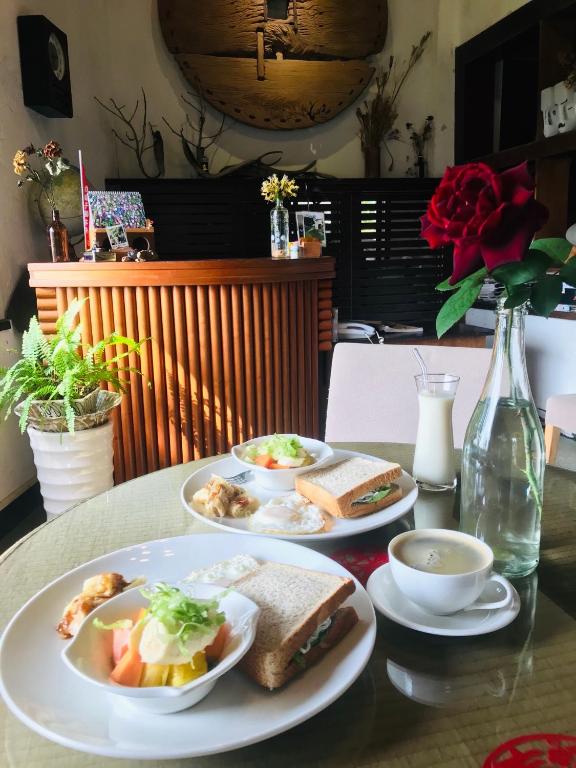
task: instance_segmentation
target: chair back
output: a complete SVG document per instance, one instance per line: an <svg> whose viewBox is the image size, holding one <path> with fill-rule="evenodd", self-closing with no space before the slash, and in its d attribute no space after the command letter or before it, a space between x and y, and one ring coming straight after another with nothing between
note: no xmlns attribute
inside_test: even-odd
<svg viewBox="0 0 576 768"><path fill-rule="evenodd" d="M332 361L325 436L327 442L384 442L415 443L418 417L418 402L414 376L420 372L412 351L414 345L395 344L372 345L348 343L338 343L335 348ZM481 393L489 366L491 355L491 349L420 345L416 347L426 362L429 373L449 373L460 377L453 413L454 439L456 448L462 446L467 425Z"/></svg>

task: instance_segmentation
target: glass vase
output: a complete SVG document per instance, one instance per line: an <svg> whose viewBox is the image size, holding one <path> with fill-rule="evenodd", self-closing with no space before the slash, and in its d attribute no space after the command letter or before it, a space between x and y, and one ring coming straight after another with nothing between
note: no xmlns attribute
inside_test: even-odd
<svg viewBox="0 0 576 768"><path fill-rule="evenodd" d="M271 222L271 252L272 258L289 258L289 212L283 205L283 201L279 198L276 203L270 214Z"/></svg>
<svg viewBox="0 0 576 768"><path fill-rule="evenodd" d="M494 569L505 576L516 577L529 575L538 565L545 462L543 431L530 389L525 359L524 320L527 310L525 305L512 310L504 309L502 299L497 310L497 318L491 364L482 394L468 426L463 447L462 464L460 528L489 544L494 551Z"/></svg>
<svg viewBox="0 0 576 768"><path fill-rule="evenodd" d="M52 220L47 229L51 258L53 262L66 262L70 261L69 244L68 232L64 224L60 221L59 210L55 209L52 212Z"/></svg>

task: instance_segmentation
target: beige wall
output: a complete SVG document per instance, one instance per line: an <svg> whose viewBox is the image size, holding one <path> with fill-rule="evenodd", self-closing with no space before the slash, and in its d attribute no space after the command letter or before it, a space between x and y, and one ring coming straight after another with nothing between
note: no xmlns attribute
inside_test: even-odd
<svg viewBox="0 0 576 768"><path fill-rule="evenodd" d="M107 125L93 106L92 97L103 74L103 64L106 60L101 42L95 33L98 29L97 20L108 0L91 0L90 4L76 0L0 0L0 313L0 317L4 317L6 305L14 285L27 262L48 258L45 233L30 220L26 190L16 188L17 177L13 174L12 159L15 151L31 142L40 146L52 137L61 142L73 161L80 146L87 148L94 160L90 173L96 184L102 184L106 173L112 170L112 146ZM16 23L17 14L43 13L68 34L69 47L73 82L75 115L73 119L48 119L23 106ZM20 435L14 420L7 424L0 422L0 510L14 492L30 483L35 473L27 437ZM0 334L0 358L2 364L9 364L14 359L4 351L19 344L18 338L9 331Z"/></svg>

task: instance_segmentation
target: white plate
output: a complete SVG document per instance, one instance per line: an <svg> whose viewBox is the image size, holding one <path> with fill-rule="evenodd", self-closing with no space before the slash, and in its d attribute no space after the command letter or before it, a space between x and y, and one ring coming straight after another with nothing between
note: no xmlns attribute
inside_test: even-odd
<svg viewBox="0 0 576 768"><path fill-rule="evenodd" d="M35 596L17 613L6 629L0 644L0 692L12 712L32 730L64 746L90 753L109 757L156 760L192 757L224 752L258 742L290 729L321 711L341 696L358 677L369 660L375 642L376 624L373 607L364 589L356 580L356 591L346 602L357 610L360 621L342 641L319 663L278 691L271 693L258 686L238 670L231 670L204 700L189 710L167 715L143 714L95 689L67 668L60 656L64 642L53 629L66 603L79 591L85 578L104 571L121 572L128 580L142 574L149 580L179 581L191 572L242 552L260 559L287 563L343 576L351 576L340 564L308 548L268 538L199 534L154 541L120 550L87 563L54 581Z"/></svg>
<svg viewBox="0 0 576 768"><path fill-rule="evenodd" d="M213 474L230 478L244 469L233 457L226 457L199 469L186 480L181 489L181 499L185 508L197 519L222 531L264 536L295 541L321 541L349 536L380 528L394 521L408 512L413 507L418 495L418 488L412 477L403 471L402 476L396 483L403 489L403 497L397 502L379 511L366 516L354 519L344 519L328 517L333 524L331 530L312 534L257 534L249 529L247 519L221 518L216 519L204 517L193 505L191 501L193 494L209 481ZM291 493L291 491L274 491L263 488L254 480L242 485L250 494L260 500L262 504L273 498ZM334 454L334 461L357 456L378 461L377 457L351 451L335 449Z"/></svg>
<svg viewBox="0 0 576 768"><path fill-rule="evenodd" d="M448 636L472 636L490 633L509 625L517 616L520 609L520 598L514 587L510 584L513 595L513 601L508 607L492 610L463 611L447 616L439 616L428 613L404 596L395 583L389 563L374 570L367 582L367 590L376 608L386 617L406 627L429 634ZM485 591L486 599L497 600L498 596L486 596L488 589L494 589L491 583Z"/></svg>

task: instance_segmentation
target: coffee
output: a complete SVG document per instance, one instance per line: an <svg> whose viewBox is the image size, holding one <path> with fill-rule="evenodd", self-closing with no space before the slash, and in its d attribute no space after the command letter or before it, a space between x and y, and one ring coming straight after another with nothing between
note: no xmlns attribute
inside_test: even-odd
<svg viewBox="0 0 576 768"><path fill-rule="evenodd" d="M400 541L394 550L395 557L405 564L417 570L437 574L450 575L461 574L475 571L480 569L486 565L486 556L480 547L459 538L452 539L446 536L421 535L412 537L407 537Z"/></svg>

